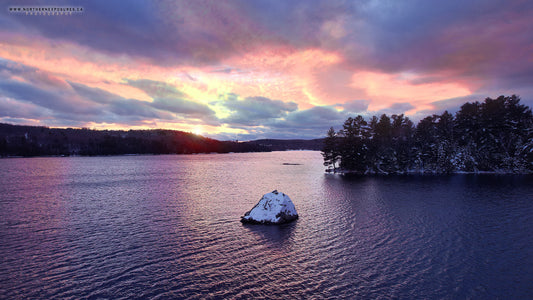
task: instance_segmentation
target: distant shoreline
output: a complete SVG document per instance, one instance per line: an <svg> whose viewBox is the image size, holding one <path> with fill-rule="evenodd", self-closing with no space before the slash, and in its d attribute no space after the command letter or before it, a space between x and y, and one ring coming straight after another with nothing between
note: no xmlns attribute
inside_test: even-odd
<svg viewBox="0 0 533 300"><path fill-rule="evenodd" d="M124 157L147 156L184 156L191 155L189 156L202 155L218 155L235 154L258 153L286 152L306 151L319 152L318 150L304 149L292 149L288 150L263 151L237 152L221 152L199 153L174 153L154 154L150 153L130 154L122 154L100 155L51 155L29 156L0 156L0 160L3 159L8 159L31 158L63 158L98 157ZM283 165L302 165L295 163L285 163L280 164Z"/></svg>
<svg viewBox="0 0 533 300"><path fill-rule="evenodd" d="M0 123L0 157L39 157L62 156L98 156L121 155L145 155L215 153L265 152L304 149L309 150L321 150L323 143L323 139L314 139L310 140L296 139L290 140L264 139L244 142L238 141L221 141L181 131L157 129L151 130L100 130L65 128L51 128L40 126L29 126L5 124Z"/></svg>

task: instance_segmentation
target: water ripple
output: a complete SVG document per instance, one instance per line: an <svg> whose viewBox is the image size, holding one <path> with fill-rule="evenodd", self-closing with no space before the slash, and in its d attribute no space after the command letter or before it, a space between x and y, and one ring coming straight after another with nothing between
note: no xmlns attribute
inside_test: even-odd
<svg viewBox="0 0 533 300"><path fill-rule="evenodd" d="M278 298L282 299L381 298L530 298L533 278L533 243L530 237L533 232L533 197L532 178L527 176L495 177L486 176L382 177L349 178L323 173L319 152L299 152L216 155L22 159L1 161L0 178L0 298L123 299L223 299ZM283 226L257 226L240 224L239 217L256 203L262 194L275 189L282 190L291 196L300 214L300 220ZM299 163L289 168L279 162Z"/></svg>

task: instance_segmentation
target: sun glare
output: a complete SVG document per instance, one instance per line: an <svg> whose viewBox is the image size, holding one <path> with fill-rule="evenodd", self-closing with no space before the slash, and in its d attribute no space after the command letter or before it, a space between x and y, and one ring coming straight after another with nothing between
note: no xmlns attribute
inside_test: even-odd
<svg viewBox="0 0 533 300"><path fill-rule="evenodd" d="M201 135L203 131L201 126L196 126L195 128L194 126L193 133L196 135Z"/></svg>

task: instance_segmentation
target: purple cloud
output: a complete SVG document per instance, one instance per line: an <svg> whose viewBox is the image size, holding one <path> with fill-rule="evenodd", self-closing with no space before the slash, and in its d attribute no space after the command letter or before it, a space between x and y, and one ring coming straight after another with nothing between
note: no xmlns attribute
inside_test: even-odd
<svg viewBox="0 0 533 300"><path fill-rule="evenodd" d="M259 138L265 138L269 137L282 136L285 138L312 138L323 137L331 126L340 126L348 116L345 112L340 112L331 107L325 106L316 106L309 109L305 110L291 112L286 118L273 120L266 123L267 129L265 133Z"/></svg>
<svg viewBox="0 0 533 300"><path fill-rule="evenodd" d="M145 79L131 80L125 79L126 84L141 89L154 99L150 106L157 109L174 113L190 118L197 118L205 121L212 125L218 125L218 121L213 110L207 105L189 100L186 95L175 87L167 83Z"/></svg>
<svg viewBox="0 0 533 300"><path fill-rule="evenodd" d="M230 110L231 114L227 119L221 120L225 123L237 125L254 126L264 125L267 121L284 117L290 112L297 110L298 106L295 102L285 102L278 100L274 100L264 97L247 97L243 99L239 99L238 95L234 94L228 94L224 99L218 102L221 105Z"/></svg>
<svg viewBox="0 0 533 300"><path fill-rule="evenodd" d="M404 114L405 112L415 108L416 107L409 103L395 103L386 108L378 111L372 114L378 116L379 116L383 114Z"/></svg>
<svg viewBox="0 0 533 300"><path fill-rule="evenodd" d="M169 84L153 81L130 81L131 85L143 88L155 99L151 102L125 98L99 88L91 87L77 82L57 80L48 80L54 76L38 69L15 63L3 59L0 63L0 107L2 111L0 117L5 118L47 119L47 122L59 125L74 124L82 125L87 122L128 124L133 125L137 122L156 119L170 121L182 120L186 118L199 118L210 124L218 124L214 112L206 105L178 98L184 95ZM17 77L25 81L12 79Z"/></svg>
<svg viewBox="0 0 533 300"><path fill-rule="evenodd" d="M370 101L366 100L354 100L341 104L338 106L342 106L346 112L355 113L359 113L363 112L367 110L370 103Z"/></svg>

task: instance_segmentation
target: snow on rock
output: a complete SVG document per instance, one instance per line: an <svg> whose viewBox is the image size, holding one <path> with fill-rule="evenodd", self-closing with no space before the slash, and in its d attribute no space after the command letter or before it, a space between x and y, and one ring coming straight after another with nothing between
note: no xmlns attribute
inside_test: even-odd
<svg viewBox="0 0 533 300"><path fill-rule="evenodd" d="M276 190L272 192L265 194L254 207L241 218L241 222L245 223L268 224L280 224L292 221L299 218L294 205L289 196Z"/></svg>

